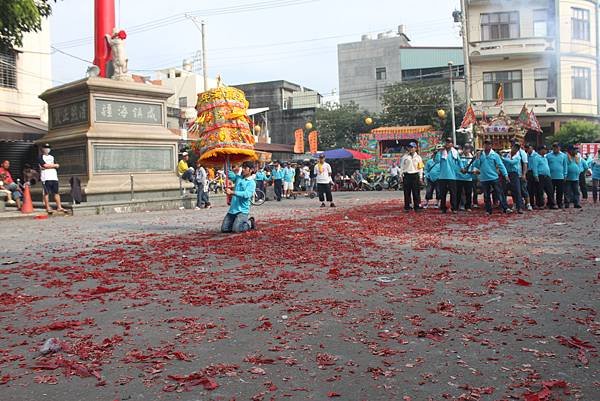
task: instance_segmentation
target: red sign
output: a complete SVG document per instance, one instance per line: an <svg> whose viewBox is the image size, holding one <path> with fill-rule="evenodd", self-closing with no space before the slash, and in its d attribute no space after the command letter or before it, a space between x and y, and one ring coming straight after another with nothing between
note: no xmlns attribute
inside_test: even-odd
<svg viewBox="0 0 600 401"><path fill-rule="evenodd" d="M579 150L582 155L586 155L591 154L594 156L598 154L598 151L600 151L600 143L581 143L579 146Z"/></svg>
<svg viewBox="0 0 600 401"><path fill-rule="evenodd" d="M304 152L304 134L302 129L297 129L295 132L295 138L294 153L299 154L305 153Z"/></svg>

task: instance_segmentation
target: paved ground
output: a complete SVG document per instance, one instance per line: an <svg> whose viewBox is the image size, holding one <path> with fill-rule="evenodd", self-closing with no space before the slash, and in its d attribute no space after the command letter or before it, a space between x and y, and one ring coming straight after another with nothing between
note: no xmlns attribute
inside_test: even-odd
<svg viewBox="0 0 600 401"><path fill-rule="evenodd" d="M576 210L535 212L520 216L494 215L490 220L481 213L441 216L437 210L404 214L397 193L336 194L338 209L320 209L317 202L304 199L268 204L255 208L260 230L239 235L223 235L216 232L225 209L160 212L125 215L12 220L0 228L0 400L24 400L328 400L600 400L598 289L600 282L600 207ZM48 338L57 338L62 350L43 356L38 350Z"/></svg>

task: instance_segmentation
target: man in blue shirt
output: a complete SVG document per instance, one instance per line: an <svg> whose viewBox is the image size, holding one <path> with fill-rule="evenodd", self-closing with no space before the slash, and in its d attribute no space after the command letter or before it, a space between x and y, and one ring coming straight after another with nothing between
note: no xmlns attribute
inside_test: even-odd
<svg viewBox="0 0 600 401"><path fill-rule="evenodd" d="M230 207L224 218L221 229L222 232L227 233L233 232L237 233L256 228L254 217L248 217L250 209L251 200L256 190L256 182L252 177L254 166L253 162L246 161L242 164L241 175L237 175L233 171L229 171L228 177L235 185L234 189L226 188L226 194L232 197Z"/></svg>
<svg viewBox="0 0 600 401"><path fill-rule="evenodd" d="M567 163L566 188L567 198L565 201L565 208L569 208L570 203L573 203L574 208L580 209L581 207L580 203L579 182L579 178L581 171L581 161L576 148L572 145L569 145L567 149L568 160Z"/></svg>
<svg viewBox="0 0 600 401"><path fill-rule="evenodd" d="M508 186L511 191L511 195L513 199L513 205L516 206L517 213L523 214L523 199L521 191L522 160L520 152L520 146L517 142L513 142L511 149L510 154L504 156L502 159L508 173L509 181Z"/></svg>
<svg viewBox="0 0 600 401"><path fill-rule="evenodd" d="M525 151L527 154L528 159L527 170L525 175L526 177L527 190L529 197L530 204L534 209L537 204L538 184L535 180L533 176L532 167L536 159L539 155L535 150L533 145L529 144L525 144Z"/></svg>
<svg viewBox="0 0 600 401"><path fill-rule="evenodd" d="M558 208L563 209L564 189L567 172L567 155L562 152L559 144L555 142L552 145L552 152L548 153L546 157L550 171L550 175L552 180L553 192L557 196L555 197Z"/></svg>
<svg viewBox="0 0 600 401"><path fill-rule="evenodd" d="M595 205L598 201L598 198L600 182L600 149L597 154L592 158L588 162L588 167L591 171L592 175L592 187L593 201Z"/></svg>
<svg viewBox="0 0 600 401"><path fill-rule="evenodd" d="M534 181L535 179L537 192L536 195L537 206L540 210L544 208L544 193L546 193L547 198L546 207L550 209L557 209L556 203L555 203L552 183L548 161L546 157L547 152L547 148L544 144L538 147L538 156L532 159L530 164Z"/></svg>
<svg viewBox="0 0 600 401"><path fill-rule="evenodd" d="M450 197L451 209L453 213L458 213L457 174L460 170L461 166L458 152L455 148L451 138L446 138L444 148L437 153L434 161L440 165L439 185L440 197L440 207L441 213L447 213L446 198L449 191L450 193Z"/></svg>
<svg viewBox="0 0 600 401"><path fill-rule="evenodd" d="M257 192L257 198L261 199L266 193L265 181L267 180L267 176L265 172L263 167L260 167L255 176L256 184L257 189L261 191L261 193Z"/></svg>
<svg viewBox="0 0 600 401"><path fill-rule="evenodd" d="M512 213L512 210L508 208L505 195L499 183L498 169L509 183L508 173L498 154L492 150L492 143L489 139L484 141L484 151L479 154L473 165L474 173L480 175L480 179L483 191L486 211L488 215L492 215L492 209L491 192L493 190L499 200L504 213Z"/></svg>
<svg viewBox="0 0 600 401"><path fill-rule="evenodd" d="M434 160L439 150L441 145L437 146L432 155L432 158L427 161L425 165L424 171L424 175L426 182L426 186L425 203L423 207L426 208L429 206L429 201L433 199L433 194L435 189L436 200L437 200L435 207L439 207L439 193L438 182L440 171L440 167L438 162L437 164Z"/></svg>
<svg viewBox="0 0 600 401"><path fill-rule="evenodd" d="M274 191L275 197L277 201L281 201L282 195L283 185L284 171L279 161L275 161L275 166L271 172L271 178L274 183Z"/></svg>

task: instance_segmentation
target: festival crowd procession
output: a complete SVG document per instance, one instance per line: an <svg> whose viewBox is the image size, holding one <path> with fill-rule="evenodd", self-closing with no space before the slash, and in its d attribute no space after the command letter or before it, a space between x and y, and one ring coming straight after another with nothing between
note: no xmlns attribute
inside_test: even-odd
<svg viewBox="0 0 600 401"><path fill-rule="evenodd" d="M449 80L438 100L421 75L416 85L403 79L379 92L393 71L377 66L371 73L378 98L423 112L424 118L388 119L389 103L376 115L350 105L324 106L317 91L277 89L282 111L251 103L249 85L227 86L220 77L209 84L205 65L202 89L190 62L157 81L130 73L125 44L127 33L116 26L114 0L95 0L95 60L83 78L48 89L39 95L50 121L44 135L26 144L30 154L19 160L1 137L0 207L0 401L309 401L600 401L600 136L577 140L544 133L531 106L512 119L504 109L504 84L522 85L520 71L496 71L519 79L486 83L487 105L466 97L463 123L455 124L453 62L433 68L421 66L407 72L435 70L435 81ZM481 13L482 35L513 33L520 12ZM311 0L272 0L210 10L210 16L315 3ZM380 41L411 51L403 25L395 36L388 32L372 40L366 34L352 52ZM195 12L140 24L133 34L191 20L205 34ZM6 67L41 51L4 53L0 40L0 85L11 80ZM49 13L54 1L4 1L3 12L36 9ZM543 34L530 39L546 41L546 22L556 7L534 12L535 25ZM306 116L314 108L313 119L289 130L274 115ZM578 89L592 83L588 68L573 67ZM535 70L535 91L549 85L553 72ZM173 80L183 84L194 75L192 91L175 91L162 83ZM577 30L590 26L589 15L573 7ZM24 125L25 118L9 120L0 112L0 129ZM245 33L240 23L224 26L240 41ZM288 14L278 19L292 26L305 19ZM476 7L499 6L495 1L462 2ZM420 2L388 1L389 5L414 7ZM278 130L285 143L272 143L270 133ZM560 107L553 123L567 125ZM340 11L352 12L351 2L338 2ZM447 103L452 111L452 123L444 118ZM466 64L455 69L467 80ZM589 132L600 134L596 117ZM150 46L166 47L163 36ZM500 60L476 55L490 65ZM7 29L0 17L0 39ZM312 98L319 106L302 108ZM160 2L147 3L152 13ZM236 70L253 60L243 58ZM411 49L437 53L431 47ZM455 10L454 21L466 18ZM444 48L443 57L458 48ZM173 97L181 109L170 107ZM401 99L421 92L414 100Z"/></svg>

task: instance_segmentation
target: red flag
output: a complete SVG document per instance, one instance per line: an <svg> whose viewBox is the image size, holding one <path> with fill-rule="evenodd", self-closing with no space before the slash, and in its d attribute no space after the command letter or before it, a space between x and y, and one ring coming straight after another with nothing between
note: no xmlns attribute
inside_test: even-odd
<svg viewBox="0 0 600 401"><path fill-rule="evenodd" d="M528 129L541 133L542 131L540 124L538 120L535 115L533 110L529 111L529 116L527 126Z"/></svg>
<svg viewBox="0 0 600 401"><path fill-rule="evenodd" d="M500 84L497 93L497 97L496 106L500 106L503 104L504 100L504 95L503 84Z"/></svg>
<svg viewBox="0 0 600 401"><path fill-rule="evenodd" d="M469 126L470 124L474 124L476 122L476 118L475 113L471 105L470 104L463 119L460 128L465 128Z"/></svg>
<svg viewBox="0 0 600 401"><path fill-rule="evenodd" d="M304 134L303 129L297 129L295 132L295 138L294 153L299 154L305 153L304 152Z"/></svg>

